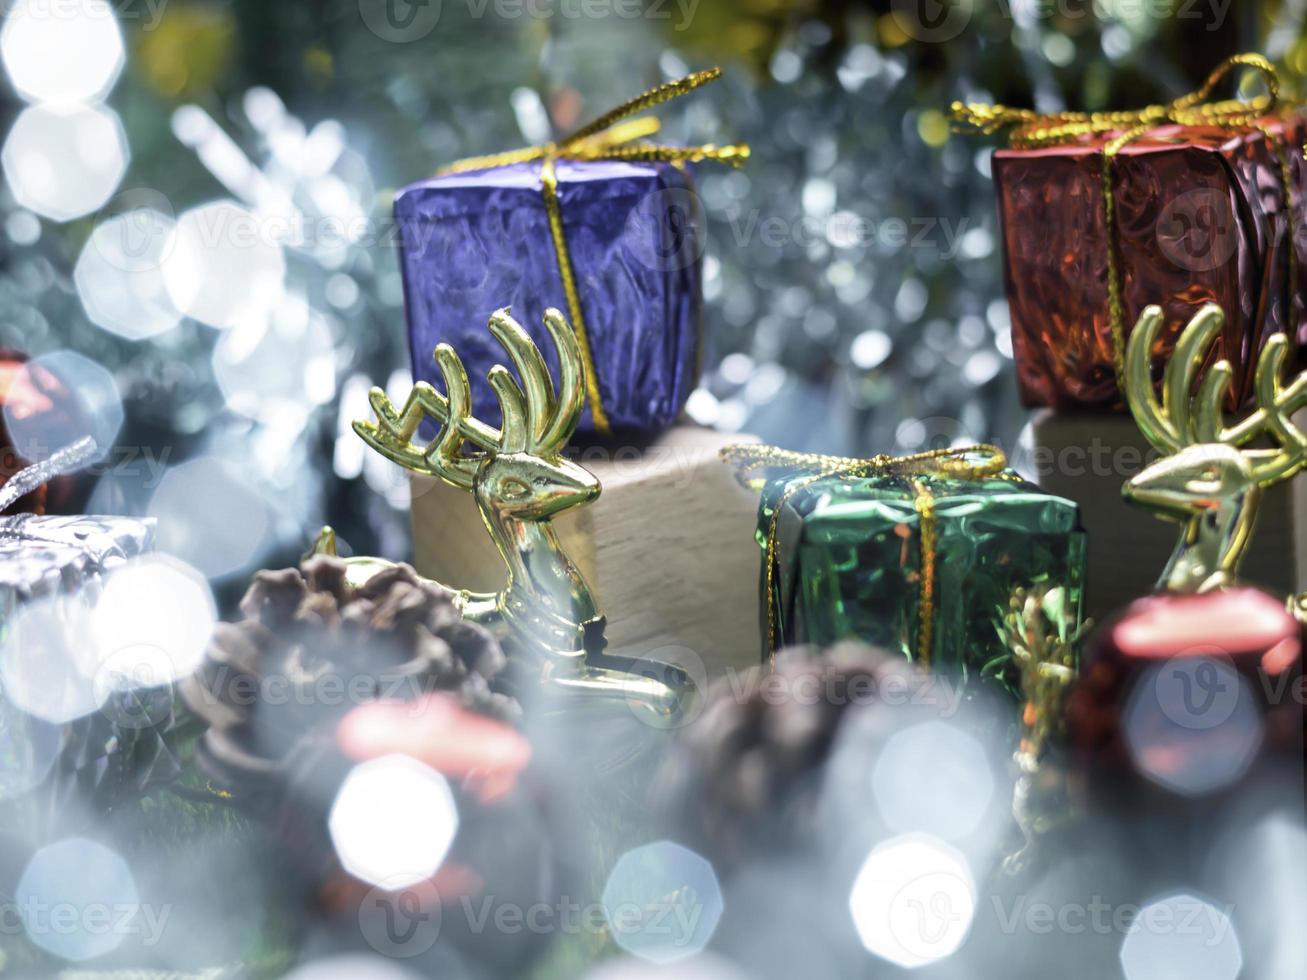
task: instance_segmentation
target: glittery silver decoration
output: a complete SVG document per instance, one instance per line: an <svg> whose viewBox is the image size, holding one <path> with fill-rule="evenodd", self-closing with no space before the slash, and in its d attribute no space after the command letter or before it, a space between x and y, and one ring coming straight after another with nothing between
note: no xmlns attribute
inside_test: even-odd
<svg viewBox="0 0 1307 980"><path fill-rule="evenodd" d="M54 516L20 514L0 518L0 625L6 620L16 605L43 596L80 590L119 564L150 549L154 533L154 521L120 517Z"/></svg>
<svg viewBox="0 0 1307 980"><path fill-rule="evenodd" d="M21 498L55 477L77 469L95 456L98 447L92 438L84 437L54 453L48 459L24 468L12 476L0 490L0 514Z"/></svg>

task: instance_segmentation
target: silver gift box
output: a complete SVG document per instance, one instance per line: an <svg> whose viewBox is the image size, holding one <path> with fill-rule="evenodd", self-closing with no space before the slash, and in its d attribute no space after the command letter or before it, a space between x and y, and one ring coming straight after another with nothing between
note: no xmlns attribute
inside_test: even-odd
<svg viewBox="0 0 1307 980"><path fill-rule="evenodd" d="M151 550L154 534L155 520L113 516L43 516L24 513L0 518L0 624L6 622L15 608L34 599L52 595L77 593L89 587L98 588L101 576L131 558Z"/></svg>

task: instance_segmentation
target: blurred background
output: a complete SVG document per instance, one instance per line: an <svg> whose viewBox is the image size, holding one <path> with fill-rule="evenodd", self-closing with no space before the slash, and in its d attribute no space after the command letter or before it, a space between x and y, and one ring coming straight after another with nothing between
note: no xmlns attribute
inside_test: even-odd
<svg viewBox="0 0 1307 980"><path fill-rule="evenodd" d="M1091 109L1168 99L1195 86L1220 59L1239 50L1261 50L1284 65L1291 82L1307 67L1306 3L1220 0L434 0L4 0L3 190L0 194L0 345L40 359L94 419L107 454L62 502L63 508L160 517L162 544L206 573L229 599L255 568L297 556L322 522L332 522L354 550L400 556L408 551L406 480L349 433L349 420L366 415L370 383L402 391L409 379L392 202L396 189L457 158L549 139L662 80L720 63L725 81L663 109L667 142L750 142L754 157L744 169L701 168L698 181L707 220L705 374L688 407L695 420L793 448L843 453L904 452L947 441L992 439L1018 456L1027 417L1015 398L986 142L949 131L952 99Z"/></svg>
<svg viewBox="0 0 1307 980"><path fill-rule="evenodd" d="M54 402L14 407L5 417L43 420L9 434L19 455L37 459L89 431L102 451L89 470L49 488L52 511L157 516L161 546L201 573L153 562L103 602L116 629L144 625L195 654L259 567L290 565L326 521L357 551L401 557L409 552L407 479L349 432L373 382L401 394L410 382L392 201L398 189L456 159L549 140L667 78L721 64L725 80L661 109L668 143L751 143L748 166L698 170L706 226L704 375L687 408L695 421L795 449L866 455L988 439L1022 460L1029 419L1016 397L989 163L994 142L952 132L947 109L954 99L1089 110L1167 100L1196 87L1221 59L1244 49L1269 54L1295 88L1307 68L1307 0L120 0L0 0L0 393L26 357L42 384L22 397ZM346 813L328 829L293 811L257 831L213 802L218 792L164 744L199 737L166 712L119 718L60 703L37 719L0 707L0 800L26 808L0 820L0 913L24 895L80 896L83 881L100 881L95 898L176 911L163 943L125 942L114 964L266 963L259 977L343 948L406 956L354 892L315 894L311 910L280 870L294 861L326 863L379 841L402 869L464 823L467 864L489 875L489 893L523 904L538 898L532 868L595 865L594 895L639 907L697 905L706 917L680 940L691 953L712 946L739 966L675 965L659 977L900 976L938 959L930 977L1120 975L1130 980L1301 976L1303 855L1301 743L1284 755L1273 727L1242 713L1224 728L1183 730L1146 702L1123 723L1135 756L1204 774L1162 803L1133 784L1140 812L1068 831L1009 893L982 894L977 885L1004 855L1011 821L1010 706L968 699L957 724L916 704L840 714L724 697L657 797L730 829L744 799L746 822L794 824L792 850L705 838L698 853L663 839L648 804L652 767L599 778L575 754L604 737L535 743L538 767L500 818L408 766L353 784L315 753L294 758L283 778ZM90 630L40 613L10 647L26 654L28 689L55 699L59 649L82 650ZM1025 910L1076 908L1103 896L1110 911L1199 917L1199 933L1111 925L1043 930ZM915 908L947 885L950 945L913 946L883 922L880 881ZM419 971L432 976L508 976L541 952L493 931L463 951L484 973L449 966L439 943ZM657 963L657 957L601 930L568 937L536 977L579 976L605 943ZM107 939L29 929L34 944L66 961L113 953ZM4 976L53 976L5 916ZM484 728L456 716L447 731L410 733L419 754L449 741L494 750ZM366 645L304 643L330 677L367 660ZM864 649L826 673L854 679L897 671ZM413 974L357 964L292 974L324 980ZM166 808L152 790L167 782L184 805ZM649 978L626 963L591 977ZM268 654L298 664L298 639ZM776 806L792 772L797 806ZM290 731L315 734L291 704ZM577 886L560 872L545 898ZM358 879L379 888L390 878L373 868ZM376 833L397 812L405 834Z"/></svg>

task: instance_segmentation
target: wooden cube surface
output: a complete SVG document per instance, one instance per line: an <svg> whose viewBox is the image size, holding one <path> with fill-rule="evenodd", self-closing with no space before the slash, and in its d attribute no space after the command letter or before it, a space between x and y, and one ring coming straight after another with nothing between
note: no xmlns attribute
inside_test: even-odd
<svg viewBox="0 0 1307 980"><path fill-rule="evenodd" d="M758 497L735 482L732 469L717 457L721 446L757 439L683 424L644 444L616 444L569 449L567 455L599 477L603 490L595 502L560 514L554 521L564 548L594 590L607 620L608 653L673 662L710 678L760 662L759 585L761 554L755 539ZM505 568L483 525L472 495L430 478L413 477L411 492L415 566L420 573L453 587L493 592L503 586Z"/></svg>

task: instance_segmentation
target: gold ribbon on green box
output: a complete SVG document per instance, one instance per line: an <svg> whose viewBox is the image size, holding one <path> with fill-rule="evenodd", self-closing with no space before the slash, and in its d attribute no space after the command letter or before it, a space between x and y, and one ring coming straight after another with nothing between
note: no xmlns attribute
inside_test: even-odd
<svg viewBox="0 0 1307 980"><path fill-rule="evenodd" d="M787 451L776 447L743 444L724 447L720 452L721 459L735 467L741 483L758 490L770 479L783 473L794 477L772 506L765 539L764 599L768 611L767 652L772 661L778 645L776 569L780 550L780 515L792 496L825 479L925 475L968 481L1004 477L1007 463L1003 450L988 444L942 449L896 457L881 454L866 459ZM928 666L933 645L936 592L936 547L937 525L934 496L924 482L914 480L914 507L919 517L921 564L918 591L917 661Z"/></svg>

